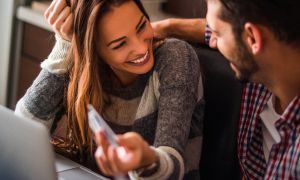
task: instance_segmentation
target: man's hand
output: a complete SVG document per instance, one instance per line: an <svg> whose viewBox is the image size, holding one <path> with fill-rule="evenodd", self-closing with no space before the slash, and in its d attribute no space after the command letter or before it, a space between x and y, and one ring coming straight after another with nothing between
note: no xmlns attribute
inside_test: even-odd
<svg viewBox="0 0 300 180"><path fill-rule="evenodd" d="M154 34L155 38L160 39L166 38L168 37L172 37L185 40L190 42L203 43L204 43L204 37L205 31L206 19L202 19L198 18L194 19L189 19L169 18L171 19L167 19L152 23L153 28L155 33Z"/></svg>
<svg viewBox="0 0 300 180"><path fill-rule="evenodd" d="M171 32L170 23L171 19L166 19L164 20L153 22L151 24L153 28L154 32L154 38L157 39L164 39L170 37L172 33Z"/></svg>

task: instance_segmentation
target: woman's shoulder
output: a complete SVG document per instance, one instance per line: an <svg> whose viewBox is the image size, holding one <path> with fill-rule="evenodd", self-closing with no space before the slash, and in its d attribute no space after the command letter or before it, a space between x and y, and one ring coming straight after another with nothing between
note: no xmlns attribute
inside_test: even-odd
<svg viewBox="0 0 300 180"><path fill-rule="evenodd" d="M170 39L165 39L163 43L159 44L161 45L155 49L154 54L155 62L155 66L154 70L159 71L166 68L167 67L168 69L187 70L191 68L195 68L198 70L200 70L196 67L199 67L199 61L196 53L191 45L184 41L177 39L174 38Z"/></svg>
<svg viewBox="0 0 300 180"><path fill-rule="evenodd" d="M188 51L193 49L187 42L179 39L171 38L167 38L169 39L162 40L162 41L159 46L155 49L155 52L159 54L164 53L166 53L174 51Z"/></svg>
<svg viewBox="0 0 300 180"><path fill-rule="evenodd" d="M199 81L200 76L201 76L199 60L192 46L185 42L181 40L175 39L168 39L158 47L155 51L155 65L153 71L153 73L157 75L158 80L163 87L187 85L188 84L196 87Z"/></svg>

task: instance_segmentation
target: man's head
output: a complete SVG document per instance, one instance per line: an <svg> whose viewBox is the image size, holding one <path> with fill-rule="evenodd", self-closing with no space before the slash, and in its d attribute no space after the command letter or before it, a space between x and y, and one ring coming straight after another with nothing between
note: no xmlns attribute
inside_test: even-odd
<svg viewBox="0 0 300 180"><path fill-rule="evenodd" d="M280 44L300 50L300 25L299 21L300 13L300 1L294 0L207 0L208 6L207 21L213 32L213 37L217 40L216 45L223 55L230 60L231 66L240 80L247 81L247 80L256 81L261 78L261 75L264 74L265 67L269 65L263 61L267 58L269 59L273 57L270 54L271 49L276 49L274 44Z"/></svg>

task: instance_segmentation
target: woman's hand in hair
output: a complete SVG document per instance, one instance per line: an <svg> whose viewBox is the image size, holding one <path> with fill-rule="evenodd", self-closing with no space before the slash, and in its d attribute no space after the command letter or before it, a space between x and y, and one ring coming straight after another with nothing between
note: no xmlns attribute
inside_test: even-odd
<svg viewBox="0 0 300 180"><path fill-rule="evenodd" d="M153 163L158 161L158 157L156 155L154 151L148 144L139 134L132 132L126 133L123 135L118 135L117 138L120 146L115 148L112 144L111 146L106 139L104 131L101 131L95 134L95 139L98 146L95 155L96 160L99 167L104 174L110 176L115 176L119 175L126 174L130 171L150 165Z"/></svg>
<svg viewBox="0 0 300 180"><path fill-rule="evenodd" d="M67 5L66 0L53 0L53 1L49 7L45 12L44 15L49 24L51 25L55 33L62 38L68 41L71 41L73 32L73 15L71 12L71 8Z"/></svg>

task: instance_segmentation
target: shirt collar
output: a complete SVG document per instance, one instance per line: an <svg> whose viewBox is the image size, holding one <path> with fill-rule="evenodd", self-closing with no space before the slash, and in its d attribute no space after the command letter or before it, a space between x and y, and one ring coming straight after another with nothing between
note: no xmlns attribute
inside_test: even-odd
<svg viewBox="0 0 300 180"><path fill-rule="evenodd" d="M289 129L294 129L299 123L300 125L300 94L294 98L285 110L281 116L281 117L275 124L275 126L278 128L276 129L281 129L285 127L286 127Z"/></svg>

